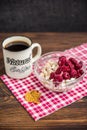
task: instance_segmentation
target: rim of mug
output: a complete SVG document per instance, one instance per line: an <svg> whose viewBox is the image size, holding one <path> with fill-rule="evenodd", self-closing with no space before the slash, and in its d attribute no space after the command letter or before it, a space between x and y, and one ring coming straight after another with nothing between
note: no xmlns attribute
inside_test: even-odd
<svg viewBox="0 0 87 130"><path fill-rule="evenodd" d="M13 51L7 50L3 44L9 39L11 39L17 37L24 38L28 40L29 42L23 41L27 43L28 43L29 46L29 47L23 50L17 51L19 52L24 51L28 49L29 49L29 48L32 44L33 43L31 39L31 38L28 37L23 35L13 35L6 37L2 42L1 46L2 44L2 49L3 49L10 52L14 52L16 51ZM21 41L22 43L22 40L15 40L13 41L10 42ZM30 45L29 43L30 42ZM16 52L16 53L17 53L18 52Z"/></svg>

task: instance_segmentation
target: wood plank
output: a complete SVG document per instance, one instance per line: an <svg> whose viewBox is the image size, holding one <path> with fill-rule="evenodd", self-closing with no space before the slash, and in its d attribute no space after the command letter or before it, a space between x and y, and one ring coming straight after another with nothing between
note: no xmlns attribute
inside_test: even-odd
<svg viewBox="0 0 87 130"><path fill-rule="evenodd" d="M20 104L15 98L5 85L4 85L2 81L0 81L0 130L3 129L3 130L7 129L7 130L11 129L12 130L19 129L38 130L40 129L43 130L43 129L48 130L55 129L53 130L61 129L65 130L69 128L69 130L78 129L80 130L85 129L87 128L87 97L84 98L66 107L59 110L48 116L43 118L36 122L34 122L34 121ZM62 51L69 48L74 47L83 43L86 43L87 41L87 33L53 33L45 32L47 33L42 33L38 32L40 33L0 33L0 43L2 43L2 42L6 37L14 35L23 35L31 38L33 42L37 42L41 44L43 50L43 54L44 53L52 51ZM0 75L4 73L5 72L4 69L3 57L2 53L1 44L0 45Z"/></svg>

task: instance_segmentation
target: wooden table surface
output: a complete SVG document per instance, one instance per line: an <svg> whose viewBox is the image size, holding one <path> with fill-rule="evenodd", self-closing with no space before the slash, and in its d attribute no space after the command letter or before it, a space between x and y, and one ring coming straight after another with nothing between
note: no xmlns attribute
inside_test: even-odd
<svg viewBox="0 0 87 130"><path fill-rule="evenodd" d="M87 128L87 97L85 97L82 99L66 107L59 110L48 116L43 118L36 122L34 121L26 111L15 98L12 94L2 82L1 80L0 83L0 130L20 130L24 129L33 130L53 130L51 129L58 130L68 130L66 129L73 130L77 129L80 130L86 130ZM43 32L45 33L0 33L0 44L6 37L14 35L22 35L30 37L33 41L33 42L37 42L41 44L43 50L43 54L44 53L52 51L62 51L66 49L80 45L83 43L87 42L87 33L47 33ZM1 44L0 45L0 75L1 75L6 72L4 72L3 56L2 53Z"/></svg>

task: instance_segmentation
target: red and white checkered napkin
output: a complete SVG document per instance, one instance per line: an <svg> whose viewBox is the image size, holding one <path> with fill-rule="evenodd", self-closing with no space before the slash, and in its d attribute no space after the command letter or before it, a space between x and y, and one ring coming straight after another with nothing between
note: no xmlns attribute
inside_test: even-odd
<svg viewBox="0 0 87 130"><path fill-rule="evenodd" d="M2 75L1 78L14 95L21 104L30 114L34 119L36 121L41 118L46 116L56 111L61 108L66 106L76 101L77 100L81 99L82 97L87 96L87 73L81 82L80 80L80 83L77 83L76 87L71 90L67 92L60 93L56 92L53 92L47 89L43 86L42 85L34 75L33 72L30 76L24 79L20 80L15 80L10 78L6 75ZM71 53L77 56L79 56L80 59L84 61L87 61L87 44L83 44L75 48L69 49L71 50L66 50L65 53ZM28 103L25 99L24 97L26 92L33 89L37 90L41 93L40 104Z"/></svg>

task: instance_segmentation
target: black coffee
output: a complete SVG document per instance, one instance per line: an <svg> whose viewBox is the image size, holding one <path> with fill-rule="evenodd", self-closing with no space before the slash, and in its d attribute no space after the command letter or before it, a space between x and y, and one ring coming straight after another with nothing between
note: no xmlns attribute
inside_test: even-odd
<svg viewBox="0 0 87 130"><path fill-rule="evenodd" d="M5 49L10 51L14 51L15 52L24 50L30 47L29 46L26 42L20 42L22 41L18 42L20 41L16 42L18 41L14 42L11 42L5 46Z"/></svg>

